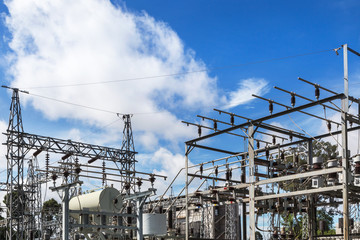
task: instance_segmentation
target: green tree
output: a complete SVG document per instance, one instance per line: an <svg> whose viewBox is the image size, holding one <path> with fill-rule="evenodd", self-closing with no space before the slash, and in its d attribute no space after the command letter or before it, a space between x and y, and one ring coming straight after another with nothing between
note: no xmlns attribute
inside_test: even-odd
<svg viewBox="0 0 360 240"><path fill-rule="evenodd" d="M324 235L328 235L335 234L336 232L334 228L333 230L334 218L334 212L324 207L322 209L318 210L317 211L317 222L319 227L320 220L321 221L323 221L324 225ZM317 235L322 235L322 233L318 227L317 233Z"/></svg>
<svg viewBox="0 0 360 240"><path fill-rule="evenodd" d="M58 213L61 208L61 204L58 203L55 199L51 198L43 203L42 212L42 216L47 218L47 220L51 220L54 219L55 215Z"/></svg>
<svg viewBox="0 0 360 240"><path fill-rule="evenodd" d="M337 150L337 146L333 145L329 142L319 141L313 141L312 147L313 157L322 157L325 161L339 157L339 152ZM323 220L324 228L324 234L327 235L334 234L336 229L333 229L333 218L335 214L335 209L331 207L324 207L317 210L317 226L319 226L319 222ZM292 230L294 231L295 239L300 239L302 235L302 231L303 221L306 221L300 216L296 217L291 213L286 215L282 215L281 223L285 227L287 231ZM288 191L296 191L299 185L299 180L295 180L288 183L283 183L279 185L283 190ZM288 152L285 158L285 163L289 163L294 162L293 155ZM299 165L305 164L307 161L305 154L299 157ZM307 151L307 144L303 144L298 147L297 151L303 152ZM327 198L318 196L317 201L325 201ZM319 229L316 234L321 234Z"/></svg>

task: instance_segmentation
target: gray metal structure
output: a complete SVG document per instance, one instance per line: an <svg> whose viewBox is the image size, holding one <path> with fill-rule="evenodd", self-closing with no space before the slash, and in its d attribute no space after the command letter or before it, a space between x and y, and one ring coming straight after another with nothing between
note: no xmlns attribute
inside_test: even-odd
<svg viewBox="0 0 360 240"><path fill-rule="evenodd" d="M25 240L38 238L42 235L40 223L41 193L41 183L53 180L54 184L58 178L62 177L62 185L53 189L64 189L63 196L63 210L67 210L63 216L63 239L68 239L69 230L68 215L66 201L78 192L76 185L79 181L80 177L99 179L106 181L120 182L128 196L131 192L135 193L137 185L140 188L142 181L149 181L153 183L155 180L155 176L165 178L166 176L135 171L135 151L131 125L131 115L123 115L124 125L122 148L118 149L80 142L38 135L24 132L21 111L19 93L29 93L18 89L2 86L3 87L12 90L12 99L10 109L9 125L5 134L7 138L5 145L7 146L7 182L2 184L7 192L6 233L6 240ZM117 174L108 174L113 176L117 176L121 179L109 179L106 172L113 169L102 166L102 171L94 171L81 169L80 166L90 168L95 166L80 164L78 158L89 158L89 164L99 159L104 161L108 161L120 165L115 169ZM58 154L62 155L58 166L49 166L49 153ZM37 161L37 156L43 152L46 152L46 164L45 169L39 169ZM103 176L85 175L80 175L82 171L89 173L99 173ZM135 174L146 175L150 176L149 180L143 177L136 177ZM124 228L137 230L136 227L130 226ZM27 170L26 183L24 179L25 171ZM64 188L64 186L73 186L70 188ZM30 151L32 156L27 157ZM26 163L25 159L29 159Z"/></svg>
<svg viewBox="0 0 360 240"><path fill-rule="evenodd" d="M255 240L255 233L260 230L270 239L295 239L294 230L290 227L284 227L280 220L282 215L293 214L295 218L302 216L304 220L302 239L319 239L324 236L318 235L317 216L318 207L329 206L341 206L343 232L340 238L345 239L351 239L359 236L353 229L349 209L360 201L360 187L354 184L354 156L350 156L348 144L349 132L360 130L360 100L349 95L348 82L348 51L360 57L360 54L346 45L342 46L343 52L344 74L344 93L338 93L321 86L300 78L298 79L314 86L316 101L277 87L276 88L291 95L291 106L279 103L273 100L255 96L268 102L270 115L257 119L250 119L236 114L214 109L230 116L230 122L222 125L232 125L221 130L216 124L225 122L219 120L198 116L214 123L214 128L203 125L184 122L188 125L194 125L198 127L199 137L186 142L185 158L186 178L186 223L185 240L190 239L189 232L189 210L193 200L198 198L218 200L220 204L224 204L233 198L237 204L242 205L242 214L243 225L248 220L247 228L242 228L241 239ZM203 149L229 155L226 159L226 165L238 165L246 174L246 178L241 176L241 183L236 179L227 178L223 180L217 176L219 170L224 169L220 163L216 165L214 160L209 168L218 171L210 174L212 178L222 181L224 185L219 185L212 190L205 190L194 193L189 193L190 177L203 177L193 173L199 167L203 168L210 161L195 165L189 166L190 153L194 148ZM291 120L296 124L291 117L291 113L301 113L325 122L328 128L328 132L317 136L311 136L304 130L300 128L305 134L299 133L295 130L276 127L266 122L289 114ZM338 135L342 137L338 145L341 147L341 161L328 159L326 163L319 163L314 160L312 149L313 144L324 138ZM247 147L242 151L231 151L218 147L206 146L200 142L223 134L229 134L242 137ZM337 112L341 115L338 121L310 113L309 109L319 105L326 110ZM258 217L267 214L271 220L264 230L259 227ZM270 145L261 141L264 129L273 136L273 141ZM234 228L228 227L225 239L240 239L240 236L233 237ZM349 102L358 105L356 114L350 114L349 109ZM296 107L296 97L304 99L309 102ZM206 128L214 130L214 132L201 136L201 128ZM274 112L274 104L284 107L284 111ZM320 89L331 95L324 98L320 98ZM243 164L239 165L238 159L241 153L245 158ZM246 121L235 124L234 117ZM286 140L279 143L275 140L285 136ZM341 129L335 131L330 128L334 124ZM298 157L305 159L306 163L300 163ZM336 166L327 165L332 161L336 161ZM300 149L299 145L306 146L306 150ZM342 106L336 106L340 102ZM332 181L333 176L336 181Z"/></svg>
<svg viewBox="0 0 360 240"><path fill-rule="evenodd" d="M6 183L7 193L6 206L7 204L6 225L6 239L25 239L26 237L25 215L26 197L24 183L24 160L27 150L23 145L21 139L21 135L24 131L23 127L19 95L19 89L13 89L12 100L10 110L9 124L7 130L8 133L13 133L7 135L7 143L12 143L7 145L7 152L6 156L7 162L7 179Z"/></svg>

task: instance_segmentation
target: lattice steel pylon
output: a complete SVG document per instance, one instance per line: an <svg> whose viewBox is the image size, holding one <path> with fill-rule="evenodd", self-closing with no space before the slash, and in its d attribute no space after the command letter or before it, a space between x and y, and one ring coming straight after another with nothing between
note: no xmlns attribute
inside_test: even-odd
<svg viewBox="0 0 360 240"><path fill-rule="evenodd" d="M214 224L214 207L207 203L202 209L202 218L201 229L200 233L202 238L214 238L215 233Z"/></svg>
<svg viewBox="0 0 360 240"><path fill-rule="evenodd" d="M123 191L125 189L128 194L131 192L135 192L136 190L135 177L135 150L132 130L131 121L131 116L133 115L128 114L124 114L122 118L124 122L123 135L122 145L121 150L124 151L124 159L126 160L121 162L122 187Z"/></svg>
<svg viewBox="0 0 360 240"><path fill-rule="evenodd" d="M22 144L22 138L21 134L24 132L23 128L19 96L19 89L13 88L12 100L10 110L9 124L7 130L7 151L6 155L7 163L7 178L6 182L7 190L7 196L6 203L7 207L6 222L6 240L19 239L25 239L25 230L26 228L24 220L24 212L26 204L26 201L24 189L24 165L25 149Z"/></svg>
<svg viewBox="0 0 360 240"><path fill-rule="evenodd" d="M27 172L26 183L25 187L26 191L26 202L29 203L25 207L25 214L26 212L25 219L26 233L27 239L33 240L34 239L40 237L41 221L41 208L42 204L41 197L41 183L40 174L35 172L38 167L39 169L37 158L33 156L29 161Z"/></svg>
<svg viewBox="0 0 360 240"><path fill-rule="evenodd" d="M236 208L236 204L232 203L225 205L225 239L231 240L235 240L237 232L236 231Z"/></svg>

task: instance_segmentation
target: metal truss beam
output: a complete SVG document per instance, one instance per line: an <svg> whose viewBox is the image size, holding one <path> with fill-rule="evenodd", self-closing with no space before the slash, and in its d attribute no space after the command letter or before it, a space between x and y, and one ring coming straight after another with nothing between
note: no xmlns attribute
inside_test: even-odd
<svg viewBox="0 0 360 240"><path fill-rule="evenodd" d="M251 124L261 123L265 121L295 112L297 112L300 110L306 109L320 104L332 101L338 99L342 99L346 96L343 94L338 94L333 96L319 100L320 101L313 102L296 107L280 112L270 115L248 122L228 128L220 131L216 132L200 137L191 140L186 142L187 145L196 142L210 138L224 133L233 131L250 125Z"/></svg>
<svg viewBox="0 0 360 240"><path fill-rule="evenodd" d="M303 195L307 195L317 193L323 193L333 191L337 191L342 190L343 187L341 185L337 185L337 186L326 187L313 189L304 190L291 192L282 193L266 195L262 196L255 197L255 201L265 200L270 199L276 199L280 198L296 196ZM249 202L250 200L249 198L245 198L244 197L243 202Z"/></svg>
<svg viewBox="0 0 360 240"><path fill-rule="evenodd" d="M134 151L127 152L123 150L90 144L68 140L61 139L43 136L38 135L29 133L22 132L14 139L8 139L5 144L9 146L17 146L19 143L25 149L29 150L34 149L34 150L41 149L50 152L60 154L68 154L70 153L74 156L82 157L91 158L99 157L99 159L112 161L119 162L127 161L127 155L135 156L136 152ZM3 133L8 136L14 135L15 131L7 131L7 133Z"/></svg>

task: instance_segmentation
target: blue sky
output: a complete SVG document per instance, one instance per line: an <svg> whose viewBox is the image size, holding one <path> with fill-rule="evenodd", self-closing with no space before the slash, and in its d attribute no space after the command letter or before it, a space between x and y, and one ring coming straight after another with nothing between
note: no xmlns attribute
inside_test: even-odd
<svg viewBox="0 0 360 240"><path fill-rule="evenodd" d="M212 107L225 108L232 104L227 110L252 118L268 115L267 105L259 100L250 100L249 95L253 93L278 100L289 105L289 96L271 88L276 85L313 98L313 88L296 80L299 76L340 92L342 91L342 55L336 56L335 51L317 52L336 48L347 42L355 50L360 50L360 28L359 19L360 2L355 0L341 1L155 1L138 0L110 2L106 0L70 1L28 1L15 0L0 4L2 19L0 27L1 41L0 75L2 84L28 89L31 93L115 112L140 113L133 116L136 149L139 153L139 167L173 176L183 164L184 141L196 137L197 129L183 126L180 120L197 121L197 113L220 119L213 111ZM67 105L36 97L22 95L24 127L27 132L120 147L122 124L120 120L108 126L117 119L116 115ZM350 86L355 97L360 86L360 60L350 55ZM0 122L4 132L7 123L10 93L2 88L0 95ZM143 80L57 88L33 88L42 87L112 81L144 77ZM217 143L209 140L208 144L218 144L235 151L239 150L241 144L225 139ZM208 152L197 152L191 161L198 162L203 158L219 157ZM145 78L184 72L195 72L204 69L209 71L169 77ZM306 123L304 115L296 117L308 127L310 132L317 134L318 127ZM151 163L150 168L144 162Z"/></svg>

